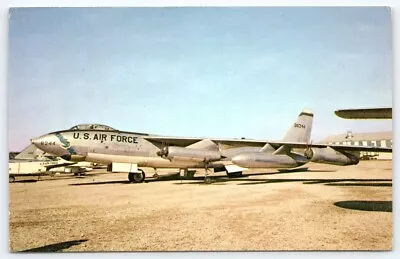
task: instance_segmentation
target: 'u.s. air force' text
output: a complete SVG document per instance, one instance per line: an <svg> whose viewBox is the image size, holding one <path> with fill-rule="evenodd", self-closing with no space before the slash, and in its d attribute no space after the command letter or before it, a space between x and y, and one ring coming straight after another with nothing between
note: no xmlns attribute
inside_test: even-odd
<svg viewBox="0 0 400 259"><path fill-rule="evenodd" d="M130 143L138 143L137 141L137 137L131 136L112 135L102 134L94 133L96 134L83 133L83 137L79 134L81 133L73 133L73 138L76 139L93 140L97 140L101 142L102 143L105 141L117 142Z"/></svg>

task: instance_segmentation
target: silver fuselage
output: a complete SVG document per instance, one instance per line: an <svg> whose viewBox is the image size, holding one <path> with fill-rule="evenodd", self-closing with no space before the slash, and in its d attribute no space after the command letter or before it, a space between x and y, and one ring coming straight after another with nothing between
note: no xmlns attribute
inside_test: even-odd
<svg viewBox="0 0 400 259"><path fill-rule="evenodd" d="M68 158L73 161L79 161L83 160L93 162L106 164L117 163L127 163L136 164L140 167L169 168L201 168L205 167L205 163L201 161L166 159L157 155L157 151L159 151L163 144L149 141L144 138L152 135L119 131L91 130L68 130L66 131L60 131L44 135L31 141L39 148L44 151L64 158ZM259 152L261 145L260 146L244 147L231 147L227 149L221 149L221 154L225 157L220 161L212 162L206 166L215 167L223 166L225 162L230 160L234 155L250 152Z"/></svg>

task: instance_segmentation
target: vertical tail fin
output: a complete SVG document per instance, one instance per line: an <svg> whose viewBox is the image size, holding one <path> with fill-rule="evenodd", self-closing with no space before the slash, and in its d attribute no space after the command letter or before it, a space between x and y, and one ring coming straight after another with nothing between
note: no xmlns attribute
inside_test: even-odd
<svg viewBox="0 0 400 259"><path fill-rule="evenodd" d="M31 159L37 159L37 157L44 154L44 152L38 149L34 144L31 144L28 146L16 156L15 155L15 159L26 159L24 160Z"/></svg>
<svg viewBox="0 0 400 259"><path fill-rule="evenodd" d="M290 127L282 141L291 142L310 142L310 138L311 134L313 119L313 114L312 112L307 110L303 110L298 117L297 121Z"/></svg>

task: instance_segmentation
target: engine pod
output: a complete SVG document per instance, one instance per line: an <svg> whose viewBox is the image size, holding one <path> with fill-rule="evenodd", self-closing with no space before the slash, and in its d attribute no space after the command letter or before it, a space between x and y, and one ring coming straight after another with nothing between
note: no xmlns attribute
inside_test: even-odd
<svg viewBox="0 0 400 259"><path fill-rule="evenodd" d="M164 151L163 149L161 153L162 154L167 158L171 160L187 160L191 161L208 162L217 161L221 159L221 155L219 151L215 151L203 150L189 148L179 147L164 147Z"/></svg>
<svg viewBox="0 0 400 259"><path fill-rule="evenodd" d="M261 152L251 152L247 153L244 153L237 155L232 158L232 162L237 165L241 167L250 168L291 168L295 167L300 166L308 162L306 158L302 156L294 154L288 155L278 155Z"/></svg>
<svg viewBox="0 0 400 259"><path fill-rule="evenodd" d="M359 160L359 158L355 155L351 153L342 151L337 151L330 147L325 147L327 148L310 148L305 151L305 156L309 158L312 162L329 164L338 165L353 165L358 164Z"/></svg>

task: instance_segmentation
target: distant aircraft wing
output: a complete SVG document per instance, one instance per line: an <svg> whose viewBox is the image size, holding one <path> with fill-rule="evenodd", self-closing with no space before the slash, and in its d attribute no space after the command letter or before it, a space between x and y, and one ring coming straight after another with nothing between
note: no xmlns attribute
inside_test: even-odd
<svg viewBox="0 0 400 259"><path fill-rule="evenodd" d="M369 108L365 109L346 109L336 110L335 113L337 116L346 119L392 119L392 108Z"/></svg>

